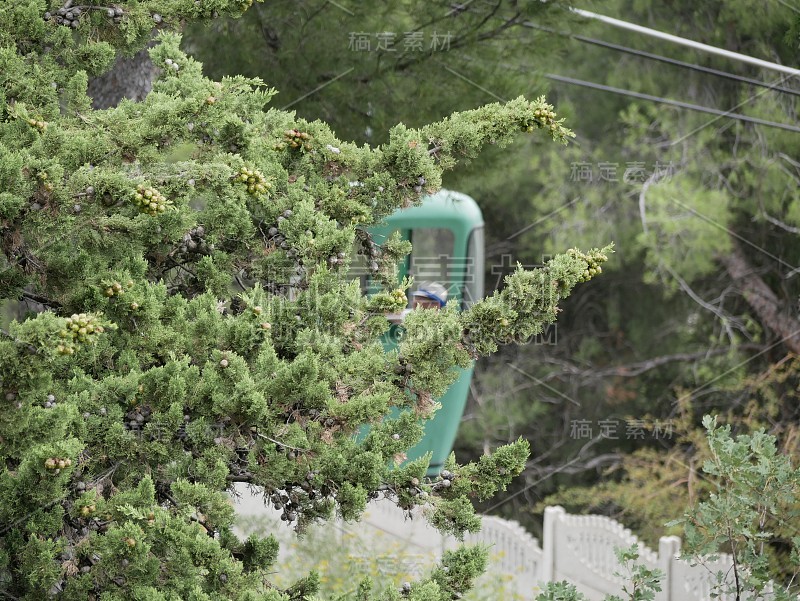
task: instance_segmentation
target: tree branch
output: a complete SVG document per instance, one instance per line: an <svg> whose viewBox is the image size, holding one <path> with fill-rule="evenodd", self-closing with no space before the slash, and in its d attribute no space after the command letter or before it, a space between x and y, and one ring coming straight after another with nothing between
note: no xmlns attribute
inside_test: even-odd
<svg viewBox="0 0 800 601"><path fill-rule="evenodd" d="M729 339L733 342L734 337L730 324L734 324L741 332L746 334L746 330L743 323L733 316L703 300L688 284L685 280L678 275L672 268L667 265L663 265L663 268L673 276L678 282L682 290L698 304L718 317L728 334Z"/></svg>
<svg viewBox="0 0 800 601"><path fill-rule="evenodd" d="M587 376L591 374L602 377L611 376L633 377L655 368L672 362L681 361L693 361L707 357L728 353L733 348L737 349L756 350L762 349L764 345L752 344L744 344L733 347L729 347L714 349L709 349L693 353L678 353L670 355L666 355L625 365L621 365L599 370L586 370L578 375Z"/></svg>
<svg viewBox="0 0 800 601"><path fill-rule="evenodd" d="M791 233L796 234L800 233L800 228L795 227L787 224L771 216L764 211L762 211L762 214L767 221Z"/></svg>
<svg viewBox="0 0 800 601"><path fill-rule="evenodd" d="M764 350L764 345L752 343L746 343L729 347L710 349L689 353L678 353L660 356L636 362L611 366L601 369L583 369L570 362L553 358L546 358L545 362L562 366L561 371L552 371L535 381L527 382L514 386L506 391L495 393L495 398L501 395L505 397L537 386L543 382L547 382L565 375L574 378L586 380L610 377L636 377L646 372L672 362L691 361L729 353L732 349L743 350Z"/></svg>
<svg viewBox="0 0 800 601"><path fill-rule="evenodd" d="M34 346L30 344L16 338L4 329L0 329L0 334L7 337L17 344L24 346L32 353L38 353L38 349Z"/></svg>
<svg viewBox="0 0 800 601"><path fill-rule="evenodd" d="M48 298L31 292L23 291L22 294L23 298L27 299L45 306L50 307L56 308L60 308L62 305L56 301L52 300Z"/></svg>
<svg viewBox="0 0 800 601"><path fill-rule="evenodd" d="M755 312L761 322L779 336L790 351L796 354L800 354L800 321L786 313L783 305L775 293L754 270L738 245L734 241L730 253L720 259L731 278L739 285L742 295Z"/></svg>
<svg viewBox="0 0 800 601"><path fill-rule="evenodd" d="M583 462L571 462L565 466L542 469L537 470L537 473L543 473L548 474L552 472L557 472L563 474L574 474L597 469L606 465L613 465L619 462L625 456L620 453L607 453L598 455Z"/></svg>

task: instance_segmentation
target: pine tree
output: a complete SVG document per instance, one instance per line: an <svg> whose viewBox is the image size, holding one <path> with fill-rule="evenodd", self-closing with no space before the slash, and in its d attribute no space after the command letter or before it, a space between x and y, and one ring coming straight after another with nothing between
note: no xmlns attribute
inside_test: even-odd
<svg viewBox="0 0 800 601"><path fill-rule="evenodd" d="M270 585L269 572L278 552L274 538L239 540L232 534L234 511L227 492L234 482L251 483L296 528L337 515L357 519L368 500L383 494L405 509L424 504L433 525L457 535L480 527L469 499L486 499L523 469L529 449L522 440L468 465L449 464L451 487L427 480L425 460L394 467L393 458L420 439L421 425L453 378L453 367L494 351L507 340L528 338L556 318L557 304L604 259L608 249L557 255L544 269L512 273L503 290L460 314L454 306L414 314L407 322L407 335L396 351L385 351L379 340L389 325L383 314L403 307L407 282L398 281L395 265L409 247L396 239L376 247L365 228L400 207L408 207L439 188L442 173L490 143L505 144L518 132L540 130L563 142L570 134L544 99L489 105L416 130L398 124L378 149L340 142L329 127L268 106L275 91L259 80L233 76L214 82L202 76L201 65L179 49L182 21L241 13L250 3L239 0L146 0L108 6L22 0L0 6L0 300L27 312L0 332L0 596L11 599L279 600L307 598L318 588L314 573L283 592ZM147 46L158 29L150 55L159 73L144 101L122 100L116 108L92 110L88 80L107 71L119 55L133 55ZM481 550L462 549L444 557L442 565L402 594L411 599L451 599L464 592L486 561ZM348 274L352 247L371 256L370 267L384 290L367 298ZM382 419L394 408L407 409L396 421ZM371 598L367 581L359 587L360 598ZM372 427L365 439L354 436L366 423Z"/></svg>

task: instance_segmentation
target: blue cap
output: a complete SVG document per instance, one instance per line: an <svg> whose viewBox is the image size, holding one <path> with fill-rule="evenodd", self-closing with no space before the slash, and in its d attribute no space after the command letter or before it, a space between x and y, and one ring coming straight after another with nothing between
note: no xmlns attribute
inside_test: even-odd
<svg viewBox="0 0 800 601"><path fill-rule="evenodd" d="M419 288L413 292L413 296L424 297L436 301L442 308L446 303L448 292L442 285L434 282L428 283L421 284Z"/></svg>

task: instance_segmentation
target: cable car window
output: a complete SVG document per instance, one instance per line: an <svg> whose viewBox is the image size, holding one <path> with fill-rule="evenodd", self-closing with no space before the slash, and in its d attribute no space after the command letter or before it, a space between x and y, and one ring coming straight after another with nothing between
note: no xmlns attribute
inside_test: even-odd
<svg viewBox="0 0 800 601"><path fill-rule="evenodd" d="M476 227L470 233L468 244L466 274L462 299L462 308L466 309L474 303L482 299L484 295L484 232L483 227Z"/></svg>
<svg viewBox="0 0 800 601"><path fill-rule="evenodd" d="M413 248L410 258L410 274L418 285L424 282L436 282L448 289L448 297L452 298L458 291L459 283L459 274L455 273L453 256L454 252L454 233L448 228L414 228L411 233L410 239Z"/></svg>

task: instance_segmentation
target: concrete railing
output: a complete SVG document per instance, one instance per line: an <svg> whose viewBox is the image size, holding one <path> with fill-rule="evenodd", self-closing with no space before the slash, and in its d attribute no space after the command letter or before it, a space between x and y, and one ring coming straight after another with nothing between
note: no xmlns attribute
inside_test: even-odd
<svg viewBox="0 0 800 601"><path fill-rule="evenodd" d="M716 560L694 565L679 558L681 541L675 536L661 537L657 553L648 548L621 524L607 517L569 515L562 507L554 506L545 509L542 544L515 522L491 516L483 516L481 532L467 535L465 542L471 544L480 543L490 547L490 570L494 575L503 577L516 598L533 600L546 582L566 580L571 583L591 601L600 601L607 595L622 595L627 580L622 567L617 560L614 548L627 548L636 543L639 549L639 562L664 574L656 601L733 601L736 595L726 594L716 586L718 573L726 575L727 582L732 581L732 558L722 553ZM337 522L336 527L342 539L346 538L364 559L377 557L383 549L392 548L391 556L408 576L420 576L447 550L460 544L452 537L444 537L428 524L419 508L408 514L387 501L371 502L361 520L355 523ZM259 501L245 499L236 506L239 513L251 518L255 515L268 517L272 512ZM284 540L292 532L284 526Z"/></svg>
<svg viewBox="0 0 800 601"><path fill-rule="evenodd" d="M565 580L573 583L591 601L612 594L620 594L626 581L626 575L616 559L615 548L626 548L636 544L639 549L638 563L662 571L661 592L656 595L656 601L734 601L735 595L726 594L717 584L717 573L723 573L727 584L731 584L733 560L730 555L720 554L717 559L696 564L679 559L681 540L675 536L662 537L659 541L659 548L657 553L645 546L626 528L614 520L603 516L580 516L567 514L563 507L546 507L544 519L544 546L545 568L541 575L542 582Z"/></svg>
<svg viewBox="0 0 800 601"><path fill-rule="evenodd" d="M481 544L489 546L491 550L491 570L510 578L510 586L521 599L531 599L533 592L539 589L543 567L544 555L537 539L533 537L517 523L492 516L483 516L481 529L478 533L470 534L465 537L465 542L471 544ZM458 543L450 537L449 544L454 546Z"/></svg>
<svg viewBox="0 0 800 601"><path fill-rule="evenodd" d="M658 567L659 556L639 542L636 536L618 522L603 516L583 516L567 514L561 507L548 507L545 512L543 533L545 562L541 578L544 582L565 580L575 583L576 587L588 597L592 598L596 595L619 594L625 582L625 578L614 575L621 570L615 554L614 548L627 548L634 544L638 545L640 554L639 562L650 568Z"/></svg>

